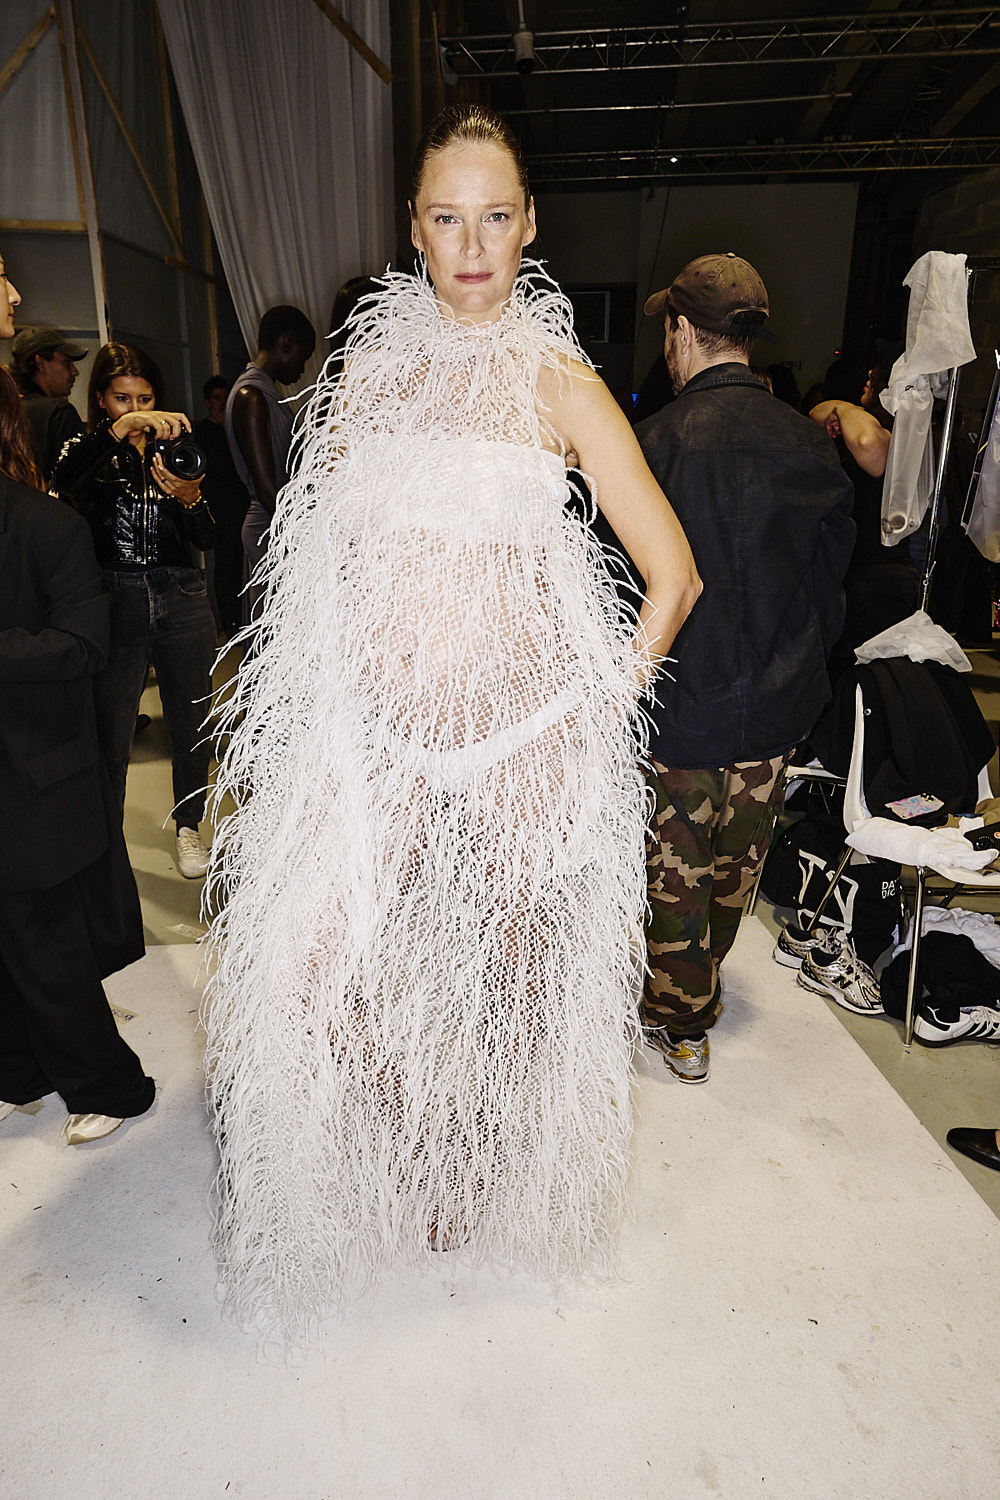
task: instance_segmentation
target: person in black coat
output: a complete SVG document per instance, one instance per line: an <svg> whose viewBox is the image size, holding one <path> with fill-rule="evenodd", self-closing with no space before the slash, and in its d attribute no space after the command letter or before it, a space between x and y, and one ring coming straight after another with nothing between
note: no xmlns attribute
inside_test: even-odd
<svg viewBox="0 0 1000 1500"><path fill-rule="evenodd" d="M102 979L144 953L138 897L96 731L93 679L108 657L109 613L87 523L66 505L0 473L0 1120L18 1106L56 1090L71 1113L62 1133L71 1145L99 1138L151 1107L156 1087L119 1034L102 985Z"/></svg>

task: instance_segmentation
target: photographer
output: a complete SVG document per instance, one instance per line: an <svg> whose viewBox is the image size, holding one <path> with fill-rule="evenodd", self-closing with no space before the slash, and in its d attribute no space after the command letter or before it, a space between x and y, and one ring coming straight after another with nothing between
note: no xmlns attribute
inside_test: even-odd
<svg viewBox="0 0 1000 1500"><path fill-rule="evenodd" d="M149 658L154 665L171 746L178 869L188 879L203 876L209 859L197 827L203 817L210 751L200 729L209 704L216 633L203 574L193 566L191 547L211 547L215 524L201 495L199 454L190 439L190 423L184 414L161 410L162 379L154 362L141 349L110 342L96 354L88 391L88 432L66 446L52 480L58 491L72 498L89 524L111 604L111 644L108 662L95 681L99 735L119 803L124 808L126 773Z"/></svg>

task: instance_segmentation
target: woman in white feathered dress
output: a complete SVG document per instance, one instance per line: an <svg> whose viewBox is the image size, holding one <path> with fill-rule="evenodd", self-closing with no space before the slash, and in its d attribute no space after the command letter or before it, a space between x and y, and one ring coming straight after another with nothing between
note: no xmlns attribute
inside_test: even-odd
<svg viewBox="0 0 1000 1500"><path fill-rule="evenodd" d="M391 1266L427 1260L435 1249L460 1248L474 1261L561 1278L607 1265L626 1190L630 1129L629 1058L637 1027L631 1001L645 896L643 782L637 763L637 700L699 591L689 548L620 411L578 348L567 302L537 267L519 275L522 248L534 238L534 214L517 145L503 121L480 110L449 110L433 124L418 155L411 206L414 244L427 260L424 276L391 275L355 316L343 377L320 381L303 418L298 469L280 499L263 580L267 590L263 625L228 708L232 740L216 788L238 804L218 832L211 887L223 904L212 930L218 963L207 1006L209 1094L221 1155L217 1244L228 1301L242 1323L294 1340ZM594 482L598 501L648 583L636 637L621 622L608 565L582 524L565 510L565 454L571 447Z"/></svg>

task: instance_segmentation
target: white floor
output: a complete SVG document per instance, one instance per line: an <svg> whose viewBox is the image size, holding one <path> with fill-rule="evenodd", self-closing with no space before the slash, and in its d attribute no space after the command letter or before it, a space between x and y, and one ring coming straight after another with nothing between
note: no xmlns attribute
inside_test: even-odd
<svg viewBox="0 0 1000 1500"><path fill-rule="evenodd" d="M136 1013L122 1028L160 1085L155 1112L98 1144L59 1150L62 1104L52 1096L34 1116L18 1112L0 1126L0 1265L0 1495L18 1500L249 1497L253 1500L564 1500L775 1496L795 1500L997 1500L1000 1490L997 1408L1000 1344L994 1299L1000 1223L823 1001L810 999L769 957L771 938L757 919L748 920L727 966L727 1009L713 1036L713 1079L702 1089L672 1083L655 1057L638 1064L635 1217L622 1242L622 1278L615 1286L550 1292L520 1279L473 1278L455 1256L426 1276L400 1276L327 1331L323 1348L288 1367L262 1362L253 1341L222 1321L215 1298L207 1197L214 1164L201 1095L195 947L183 941L153 949L141 965L109 982L114 1002Z"/></svg>

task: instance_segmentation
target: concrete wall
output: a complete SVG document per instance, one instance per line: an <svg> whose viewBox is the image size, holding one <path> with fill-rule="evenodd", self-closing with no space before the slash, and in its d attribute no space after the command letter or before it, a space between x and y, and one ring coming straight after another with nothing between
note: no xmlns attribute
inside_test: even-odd
<svg viewBox="0 0 1000 1500"><path fill-rule="evenodd" d="M656 191L642 198L638 273L640 306L637 327L636 374L638 384L662 347L662 329L641 317L641 304L650 292L664 288L683 265L700 254L732 250L749 260L760 273L768 289L771 310L770 327L778 336L777 343L757 343L754 359L762 365L787 360L797 365L796 378L801 391L822 377L841 344L858 190L854 183L731 186L680 186Z"/></svg>
<svg viewBox="0 0 1000 1500"><path fill-rule="evenodd" d="M545 260L557 280L570 287L636 285L637 297L634 358L625 345L590 351L605 364L610 383L638 386L662 346L661 329L642 317L641 306L649 292L667 285L675 272L692 257L712 250L734 249L756 265L768 286L778 343L758 345L757 357L761 364L787 360L799 365L796 375L801 389L820 378L841 345L858 188L852 183L759 186L680 186L669 189L614 192L536 194L538 236L533 252Z"/></svg>
<svg viewBox="0 0 1000 1500"><path fill-rule="evenodd" d="M945 190L929 196L923 203L914 237L913 260L933 249L976 256L1000 257L1000 169L968 175ZM1000 342L1000 271L981 272L976 275L970 312L970 325L978 359L962 369L958 400L967 428L978 432L996 369L994 351Z"/></svg>

